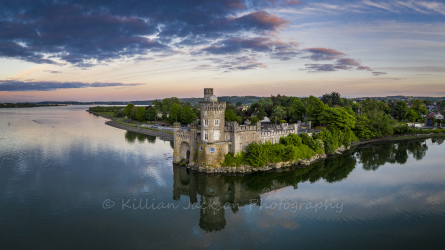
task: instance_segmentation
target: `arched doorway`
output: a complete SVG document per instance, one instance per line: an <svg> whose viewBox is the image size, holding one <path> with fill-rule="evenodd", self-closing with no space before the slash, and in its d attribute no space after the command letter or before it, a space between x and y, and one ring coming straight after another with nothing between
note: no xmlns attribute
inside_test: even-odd
<svg viewBox="0 0 445 250"><path fill-rule="evenodd" d="M187 161L190 161L190 150L187 150L186 153L186 157Z"/></svg>
<svg viewBox="0 0 445 250"><path fill-rule="evenodd" d="M180 160L186 160L188 163L191 159L191 150L190 145L186 142L183 141L180 146L180 150L179 154L180 156Z"/></svg>

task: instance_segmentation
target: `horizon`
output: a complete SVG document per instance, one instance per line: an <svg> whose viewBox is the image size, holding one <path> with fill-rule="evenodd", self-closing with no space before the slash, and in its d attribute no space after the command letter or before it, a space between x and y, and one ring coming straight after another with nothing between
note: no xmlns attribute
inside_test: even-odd
<svg viewBox="0 0 445 250"><path fill-rule="evenodd" d="M0 11L3 15L0 25L0 103L37 102L61 102L65 100L78 100L75 102L102 102L164 99L169 97L188 98L200 98L203 88L212 86L217 96L267 96L279 94L289 96L318 96L335 91L347 98L398 96L445 97L445 4L434 0L402 2L395 0L384 1L354 0L315 1L301 0L260 0L255 2L244 0L187 1L171 0L153 3L149 1L135 0L130 4L118 0L81 2L72 0L50 3L22 0L17 0L10 3L0 3Z"/></svg>
<svg viewBox="0 0 445 250"><path fill-rule="evenodd" d="M204 99L204 97L184 97L178 98L180 97L170 96L172 97L167 97L155 99L139 100L119 101L121 100L109 100L99 101L95 100L91 101L80 101L72 100L50 101L43 101L27 102L30 103L61 103L65 102L90 103L119 102L125 103L138 102L151 102L156 100L160 100L168 98L189 99ZM432 96L410 96L398 95L396 96L372 96L368 97L364 96L350 97L341 96L341 98L352 99L358 99L365 98L374 99L383 98L398 97L418 99L427 98L434 98L441 99L445 100L445 96L440 96L436 97ZM238 96L216 96L219 97L253 97L264 98L268 98L271 96ZM310 96L292 96L277 94L279 95L287 97L307 98ZM26 103L27 101L21 102L14 102L17 103ZM314 96L320 98L323 96ZM141 103L136 105L142 105ZM328 94L330 93L325 93Z"/></svg>

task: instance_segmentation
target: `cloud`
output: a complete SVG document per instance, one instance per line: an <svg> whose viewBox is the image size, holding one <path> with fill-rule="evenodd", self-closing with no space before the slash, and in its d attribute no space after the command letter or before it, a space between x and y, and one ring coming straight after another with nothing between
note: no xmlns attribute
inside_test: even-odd
<svg viewBox="0 0 445 250"><path fill-rule="evenodd" d="M238 37L234 37L228 39L217 42L208 47L202 49L197 53L203 52L205 53L218 55L219 54L236 54L242 51L253 52L264 52L269 53L271 58L282 60L288 60L294 57L301 52L298 51L298 43L292 42L287 43L279 41L266 37L242 38Z"/></svg>
<svg viewBox="0 0 445 250"><path fill-rule="evenodd" d="M51 70L43 70L46 72L55 74L59 73L63 73L61 71Z"/></svg>
<svg viewBox="0 0 445 250"><path fill-rule="evenodd" d="M260 0L253 2L245 0L197 0L193 1L175 0L131 0L124 2L116 0L77 1L79 0L49 1L16 0L11 2L0 2L0 57L13 58L36 63L67 64L85 68L107 63L116 59L131 58L140 55L144 56L171 55L177 53L179 48L193 49L195 45L208 45L222 39L237 37L241 34L263 35L286 26L288 21L263 10L271 8L298 4L298 1L288 0Z"/></svg>
<svg viewBox="0 0 445 250"><path fill-rule="evenodd" d="M385 72L372 72L373 76L378 76L388 74Z"/></svg>
<svg viewBox="0 0 445 250"><path fill-rule="evenodd" d="M309 48L302 51L311 54L308 56L302 58L308 58L314 61L323 61L336 59L346 55L344 53L337 51L333 49L325 48Z"/></svg>
<svg viewBox="0 0 445 250"><path fill-rule="evenodd" d="M306 70L309 72L328 72L337 71L336 67L332 64L305 64Z"/></svg>
<svg viewBox="0 0 445 250"><path fill-rule="evenodd" d="M214 58L206 58L210 61L216 65L207 64L199 65L195 68L200 69L217 70L222 71L225 73L235 71L241 71L254 69L258 68L262 68L267 69L267 65L256 60L255 56L241 56L237 57Z"/></svg>
<svg viewBox="0 0 445 250"><path fill-rule="evenodd" d="M377 1L366 0L362 1L354 1L333 3L333 1L329 1L328 3L319 3L307 4L303 7L298 9L292 9L284 8L279 10L278 12L299 14L304 15L316 13L340 15L347 13L356 13L360 14L367 13L384 13L389 12L398 15L410 14L412 13L424 15L445 15L445 4L438 1L415 1L393 0Z"/></svg>
<svg viewBox="0 0 445 250"><path fill-rule="evenodd" d="M352 58L346 58L344 53L338 51L333 49L325 48L309 48L302 51L309 54L309 56L302 57L310 59L314 61L334 61L333 63L327 64L305 64L305 69L309 72L329 72L343 70L361 70L372 71L371 67L361 65L361 63L356 60Z"/></svg>
<svg viewBox="0 0 445 250"><path fill-rule="evenodd" d="M104 87L130 86L135 86L142 85L139 83L134 84L112 83L105 83L97 82L93 83L71 82L42 81L34 81L30 82L26 81L6 80L0 80L0 91L8 91L12 92L19 91L50 91L58 89L67 89L84 88L93 87L97 88Z"/></svg>

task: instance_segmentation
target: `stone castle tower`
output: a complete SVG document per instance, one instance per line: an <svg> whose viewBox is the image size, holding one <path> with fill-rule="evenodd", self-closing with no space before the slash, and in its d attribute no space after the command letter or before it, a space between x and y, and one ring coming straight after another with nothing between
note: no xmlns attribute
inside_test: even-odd
<svg viewBox="0 0 445 250"><path fill-rule="evenodd" d="M187 128L181 128L180 123L174 123L174 146L173 163L188 162L190 166L205 167L220 167L225 159L225 155L230 152L236 154L247 149L248 145L252 143L278 143L281 136L285 136L291 134L297 134L300 126L299 124L262 125L260 122L255 125L241 125L236 122L225 122L225 118L226 102L219 102L213 92L213 88L204 88L204 99L200 104L200 112L201 116L200 123L200 130L198 130L196 122L192 124Z"/></svg>
<svg viewBox="0 0 445 250"><path fill-rule="evenodd" d="M200 165L208 165L219 166L224 160L224 156L229 152L228 143L225 139L225 116L226 102L218 102L217 98L213 93L213 88L204 88L204 100L200 102L201 124L201 132L200 137L197 142L197 163Z"/></svg>

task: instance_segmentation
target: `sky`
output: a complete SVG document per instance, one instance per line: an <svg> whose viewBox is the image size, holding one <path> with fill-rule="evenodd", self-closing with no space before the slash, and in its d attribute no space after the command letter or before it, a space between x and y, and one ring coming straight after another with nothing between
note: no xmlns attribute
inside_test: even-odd
<svg viewBox="0 0 445 250"><path fill-rule="evenodd" d="M130 0L22 0L6 1L0 0L0 102L77 101L117 101L150 100L171 97L203 97L203 88L213 88L216 96L267 96L280 94L290 96L318 96L335 91L346 97L407 95L412 96L445 96L445 1L419 0L319 0Z"/></svg>

